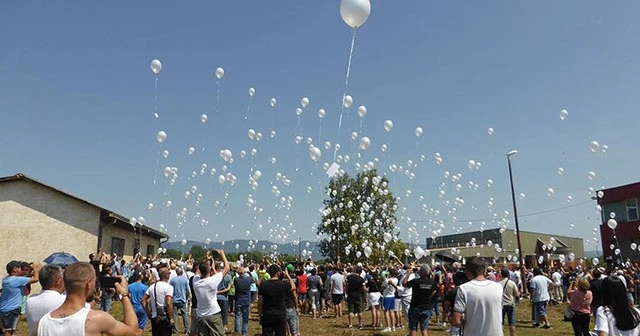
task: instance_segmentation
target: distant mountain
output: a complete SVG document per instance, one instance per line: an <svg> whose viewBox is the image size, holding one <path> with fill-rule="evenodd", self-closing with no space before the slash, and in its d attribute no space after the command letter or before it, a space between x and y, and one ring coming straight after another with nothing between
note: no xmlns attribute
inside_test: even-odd
<svg viewBox="0 0 640 336"><path fill-rule="evenodd" d="M189 252L193 246L202 246L211 249L223 249L227 252L244 252L248 251L250 240L242 239L236 239L234 240L219 242L212 242L206 246L203 242L188 240L186 244L183 246L180 241L170 242L163 244L163 247L170 249L175 249L182 252ZM303 251L310 251L315 259L323 257L319 251L319 247L316 242L306 241L302 241L299 245L292 242L279 244L264 240L265 241L260 241L254 242L255 247L254 251L259 251L264 252L273 251L272 247L276 244L278 253L292 255L299 255L303 253Z"/></svg>

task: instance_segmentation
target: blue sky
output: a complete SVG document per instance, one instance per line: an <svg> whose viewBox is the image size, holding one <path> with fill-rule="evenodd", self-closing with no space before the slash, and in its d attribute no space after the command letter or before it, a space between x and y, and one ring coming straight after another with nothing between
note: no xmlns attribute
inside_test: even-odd
<svg viewBox="0 0 640 336"><path fill-rule="evenodd" d="M608 187L637 181L637 136L640 70L637 14L640 4L634 1L562 1L512 2L372 1L371 17L357 33L348 91L355 101L339 130L338 121L352 31L340 18L338 1L298 1L192 2L52 3L45 1L3 3L0 7L0 132L0 175L24 173L127 216L144 216L152 227L163 223L173 238L228 240L238 238L283 240L312 239L322 197L320 186L328 181L320 166L334 157L322 143L341 144L340 154L352 157L343 167L353 174L355 164L379 158L378 170L391 176L392 191L401 197L399 215L412 220L398 223L404 239L408 239L407 228L416 220L444 221L444 233L480 229L482 220L512 212L505 153L514 148L520 151L513 159L516 190L527 197L518 200L520 215L576 205L543 215L521 217L522 229L591 238L598 221L594 202L575 205L589 200L588 187ZM215 180L225 165L217 153L222 149L232 150L235 162L227 167L238 179L236 186L222 186ZM360 136L368 136L373 144L362 155L348 135L361 129L355 107L368 107ZM240 150L258 149L252 163L263 173L256 192L247 184L252 160L240 158ZM154 119L154 77L148 66L153 57L163 61L158 90L160 118ZM295 145L294 138L298 133L323 149L319 165L310 160L306 143ZM407 159L418 163L412 182L403 174L390 172L389 164L407 167ZM272 194L272 182L279 186L282 196L293 196L292 210L274 208L280 200ZM178 166L179 178L172 188L162 174L163 166ZM198 207L182 194L195 185L204 196ZM437 227L418 221L419 240L423 242ZM591 153L588 142L594 140L609 147L608 152ZM466 201L456 212L457 224L449 214L456 196ZM298 122L295 110L304 96L311 100ZM219 65L225 69L217 100L215 70ZM198 175L202 162L218 171L217 176ZM179 229L175 214L185 207L189 218ZM246 133L251 127L264 136L252 145ZM169 139L161 146L154 140L159 129L167 132ZM288 188L273 179L279 171L292 181ZM445 171L463 174L459 183L444 178ZM248 195L252 194L262 214L246 206ZM471 171L466 167L469 159L482 162L481 169ZM248 87L256 90L247 120ZM389 135L382 128L387 118L395 124ZM156 162L165 148L171 157L160 160L156 174ZM423 212L422 207L441 211L439 217ZM322 123L316 114L320 107L328 113ZM567 121L559 118L561 108L570 111ZM445 182L445 197L438 198L440 182ZM443 165L435 164L434 153L442 154ZM423 127L424 135L417 140L414 128ZM494 228L499 224L486 219L484 228ZM273 110L268 104L271 96L279 101ZM477 192L468 188L469 180L479 185ZM204 126L199 119L204 112L210 117ZM198 149L192 157L186 153L191 145ZM203 228L196 213L210 222ZM586 179L589 171L597 173L593 182ZM162 204L168 199L174 203L168 211ZM385 154L379 150L384 142L390 147ZM495 200L491 211L487 206L490 196ZM552 197L547 196L547 187L556 190ZM275 140L268 137L273 125ZM566 171L559 177L558 166Z"/></svg>

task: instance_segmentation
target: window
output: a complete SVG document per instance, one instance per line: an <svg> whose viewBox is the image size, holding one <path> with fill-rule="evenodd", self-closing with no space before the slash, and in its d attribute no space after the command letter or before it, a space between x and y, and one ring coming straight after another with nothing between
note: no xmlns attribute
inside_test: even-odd
<svg viewBox="0 0 640 336"><path fill-rule="evenodd" d="M112 237L111 246L111 254L115 253L119 256L123 256L124 254L125 244L125 240L120 238Z"/></svg>
<svg viewBox="0 0 640 336"><path fill-rule="evenodd" d="M154 245L147 245L147 253L145 254L150 255L154 255L156 254L156 250Z"/></svg>
<svg viewBox="0 0 640 336"><path fill-rule="evenodd" d="M627 199L626 202L627 220L630 221L637 221L639 218L638 210L637 199Z"/></svg>

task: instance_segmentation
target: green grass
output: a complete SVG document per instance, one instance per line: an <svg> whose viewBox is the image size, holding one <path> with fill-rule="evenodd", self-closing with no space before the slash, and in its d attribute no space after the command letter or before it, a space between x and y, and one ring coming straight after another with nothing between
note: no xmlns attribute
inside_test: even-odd
<svg viewBox="0 0 640 336"><path fill-rule="evenodd" d="M409 330L405 329L391 333L382 333L380 329L375 330L366 326L363 330L353 329L347 329L347 317L345 316L339 319L332 318L333 314L329 312L328 317L320 319L313 319L308 315L304 315L300 317L300 332L302 336L314 335L327 336L350 335L361 335L365 336L378 335L407 335ZM517 325L517 335L522 336L532 336L547 335L551 336L560 335L574 335L570 322L563 322L562 319L564 309L567 305L553 306L548 307L548 311L552 327L551 331L532 327L530 318L531 312L530 313L531 306L527 300L525 300L516 308L518 324ZM249 322L249 335L261 335L261 330L257 319L255 315L256 311L254 307ZM445 327L439 327L432 323L429 331L429 335L449 335L445 331ZM122 305L118 302L114 302L112 309L112 313L117 319L122 321ZM19 325L20 335L27 335L27 330L26 321L23 315ZM368 311L363 314L363 321L365 326L371 325L371 315ZM228 327L231 332L227 333L233 336L233 317L230 315ZM152 335L149 323L143 335ZM504 327L505 335L509 335L508 328ZM181 330L181 320L179 324Z"/></svg>

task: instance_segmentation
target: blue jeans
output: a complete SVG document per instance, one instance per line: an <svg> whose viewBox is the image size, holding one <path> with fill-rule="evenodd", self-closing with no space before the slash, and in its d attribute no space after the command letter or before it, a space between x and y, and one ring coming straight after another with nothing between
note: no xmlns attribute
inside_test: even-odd
<svg viewBox="0 0 640 336"><path fill-rule="evenodd" d="M110 312L112 304L112 300L111 295L107 295L103 294L101 302L101 310L106 312Z"/></svg>
<svg viewBox="0 0 640 336"><path fill-rule="evenodd" d="M250 304L243 304L239 302L236 302L235 317L235 326L234 331L243 335L247 335L247 333L250 309Z"/></svg>
<svg viewBox="0 0 640 336"><path fill-rule="evenodd" d="M290 331L291 335L297 335L298 333L298 317L297 312L295 308L287 308L286 311L286 320L289 326Z"/></svg>
<svg viewBox="0 0 640 336"><path fill-rule="evenodd" d="M178 316L182 316L183 320L183 325L185 333L187 333L191 330L189 325L190 319L187 313L186 307L186 303L174 303L173 306L174 306L173 311L174 326L173 328L174 332L178 332Z"/></svg>
<svg viewBox="0 0 640 336"><path fill-rule="evenodd" d="M228 322L229 302L228 300L217 300L218 303L220 308L221 308L221 316L223 325L225 328Z"/></svg>
<svg viewBox="0 0 640 336"><path fill-rule="evenodd" d="M420 323L421 330L428 330L429 321L431 317L433 309L429 308L413 307L409 309L408 317L409 321L409 329L412 331L418 331L418 323Z"/></svg>

